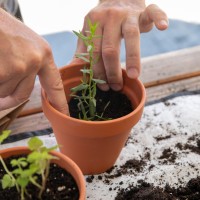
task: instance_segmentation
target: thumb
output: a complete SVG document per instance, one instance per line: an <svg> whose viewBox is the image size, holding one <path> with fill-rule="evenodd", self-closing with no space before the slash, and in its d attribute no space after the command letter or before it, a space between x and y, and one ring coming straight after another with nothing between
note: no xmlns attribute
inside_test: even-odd
<svg viewBox="0 0 200 200"><path fill-rule="evenodd" d="M160 9L157 5L153 4L150 4L140 15L139 21L140 27L140 31L143 32L147 32L151 30L153 26L154 23L158 30L164 30L168 28L168 18L164 11Z"/></svg>

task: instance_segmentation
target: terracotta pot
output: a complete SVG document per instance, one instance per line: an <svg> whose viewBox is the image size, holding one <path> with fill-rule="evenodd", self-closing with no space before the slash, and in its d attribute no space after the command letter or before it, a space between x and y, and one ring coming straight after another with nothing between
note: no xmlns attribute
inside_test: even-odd
<svg viewBox="0 0 200 200"><path fill-rule="evenodd" d="M57 164L59 166L66 170L66 171L72 175L76 182L79 190L80 195L79 200L85 200L86 196L86 191L85 180L83 175L79 167L69 158L63 154L59 152L55 151L52 151L51 154L59 158L59 159L52 160L52 162ZM0 150L0 154L2 157L3 158L7 158L14 155L27 154L31 151L27 148L29 147L12 147L14 148L9 148L2 150Z"/></svg>
<svg viewBox="0 0 200 200"><path fill-rule="evenodd" d="M142 114L146 96L145 93L145 89L142 83L137 79L134 80L127 77L125 70L123 70L124 86L123 91L131 101L135 109L129 114L120 118L107 121L86 121L73 118L62 114L52 107L48 100L44 91L42 91L42 104L44 113L50 122L56 137L57 141L61 146L61 152L68 156L77 163L84 174L96 174L104 172L113 166L121 151L127 139L132 128L139 120ZM64 86L67 100L69 103L70 95L70 89L80 83L82 76L80 69L84 67L80 64L75 64L66 66L60 69L60 71Z"/></svg>

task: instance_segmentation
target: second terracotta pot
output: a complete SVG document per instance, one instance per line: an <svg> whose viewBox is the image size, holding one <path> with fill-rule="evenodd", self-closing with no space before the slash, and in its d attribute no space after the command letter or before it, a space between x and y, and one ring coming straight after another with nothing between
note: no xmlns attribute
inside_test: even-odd
<svg viewBox="0 0 200 200"><path fill-rule="evenodd" d="M104 172L113 166L119 155L127 139L132 128L139 120L142 114L146 96L145 93L145 89L142 83L137 79L130 79L126 74L125 70L123 71L124 86L122 92L126 94L135 109L129 114L120 118L107 121L86 121L73 118L62 114L52 107L48 100L44 91L42 91L42 104L44 113L50 122L51 124L58 143L61 145L60 151L68 156L77 163L84 174L98 174ZM60 70L65 90L67 100L69 103L70 95L70 89L79 84L82 77L80 69L84 67L80 64L72 65L61 68Z"/></svg>
<svg viewBox="0 0 200 200"><path fill-rule="evenodd" d="M58 166L63 168L64 169L73 176L74 180L75 180L79 190L79 200L85 200L86 198L86 191L85 180L83 175L80 169L77 165L76 163L66 156L61 153L57 151L51 151L51 154L54 156L58 158L59 159L56 159L52 160L52 163L56 163ZM0 154L2 158L8 158L12 156L22 155L26 155L31 152L30 151L27 146L23 146L19 147L14 147L1 150L0 149Z"/></svg>

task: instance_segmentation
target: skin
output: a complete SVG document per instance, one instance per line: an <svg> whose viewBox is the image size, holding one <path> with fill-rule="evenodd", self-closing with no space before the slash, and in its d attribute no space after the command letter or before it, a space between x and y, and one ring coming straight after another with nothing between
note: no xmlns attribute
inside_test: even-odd
<svg viewBox="0 0 200 200"><path fill-rule="evenodd" d="M97 35L102 35L103 37L95 41L96 48L95 52L99 57L99 61L94 67L94 77L105 80L107 83L103 85L98 86L103 90L109 90L110 87L114 90L121 90L123 86L123 82L121 66L120 61L120 47L121 39L124 38L126 51L126 67L127 73L130 78L137 78L140 74L141 69L140 54L140 33L149 31L154 27L154 23L158 30L163 30L167 29L168 25L168 20L166 14L157 6L152 4L146 7L145 0L102 0L99 4L88 13L85 18L82 33L89 29L87 24L89 18L93 23L98 21L98 26ZM77 53L86 52L85 44L79 39L76 51ZM73 62L82 62L74 57Z"/></svg>
<svg viewBox="0 0 200 200"><path fill-rule="evenodd" d="M63 113L68 114L68 106L66 100L60 75L55 65L51 49L47 42L45 40L30 29L21 22L4 11L0 8L0 42L1 46L0 51L0 111L17 105L27 99L28 99L33 88L36 75L38 75L42 86L46 92L49 100L56 109Z"/></svg>
<svg viewBox="0 0 200 200"><path fill-rule="evenodd" d="M47 42L24 24L1 9L0 10L0 42L1 46L0 53L0 111L17 105L27 99L28 99L34 86L34 82L37 75L39 76L40 82L47 95L48 99L56 109L65 114L69 115L68 108L64 92L61 78L58 70L55 65L51 49ZM122 73L120 63L120 41L124 37L126 48L126 70L130 78L138 78L141 66L140 61L140 33L150 31L154 24L160 30L165 30L168 26L168 22L166 14L155 5L145 6L145 0L103 0L85 16L83 31L87 30L87 21L88 17L92 22L99 22L97 33L99 35L103 35L102 39L95 40L96 49L95 52L100 57L98 64L95 65L94 70L95 77L107 81L107 84L101 85L101 89L106 90L110 89L119 90L123 87ZM81 53L86 51L85 47L82 41L78 41L77 48L77 52ZM72 62L81 62L74 58Z"/></svg>

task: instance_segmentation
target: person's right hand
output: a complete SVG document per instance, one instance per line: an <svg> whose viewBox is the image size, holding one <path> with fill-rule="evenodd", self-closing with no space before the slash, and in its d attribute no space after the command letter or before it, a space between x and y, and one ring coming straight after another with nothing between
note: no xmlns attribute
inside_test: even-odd
<svg viewBox="0 0 200 200"><path fill-rule="evenodd" d="M49 100L54 107L62 113L69 114L68 111L67 103L64 92L62 81L59 72L56 67L53 57L51 49L47 42L40 36L33 31L18 20L10 15L0 8L0 45L1 43L0 52L0 110L2 110L15 106L28 99L34 86L36 75L39 75L40 82L47 95Z"/></svg>

